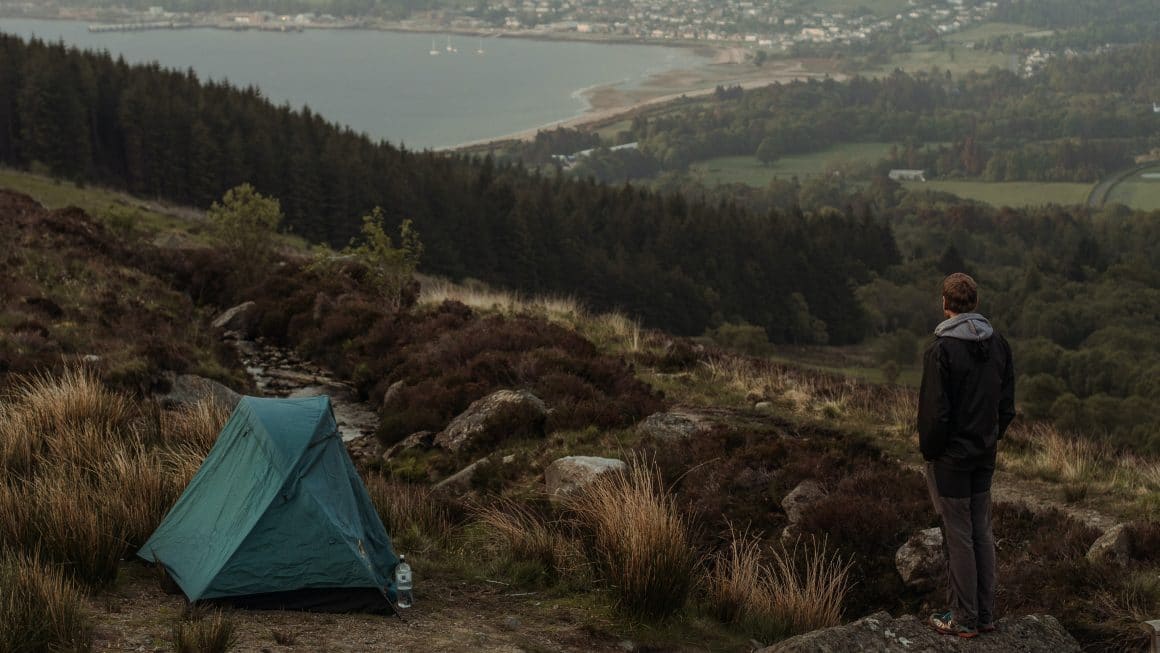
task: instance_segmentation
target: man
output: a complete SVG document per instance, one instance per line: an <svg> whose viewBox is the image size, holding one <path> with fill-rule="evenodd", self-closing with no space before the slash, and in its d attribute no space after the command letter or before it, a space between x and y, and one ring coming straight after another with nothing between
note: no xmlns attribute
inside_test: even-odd
<svg viewBox="0 0 1160 653"><path fill-rule="evenodd" d="M950 610L930 616L930 624L941 633L967 638L994 630L995 608L996 555L991 523L990 487L995 467L997 443L1014 417L1014 371L1010 346L976 310L978 302L977 284L968 274L954 273L944 279L942 289L944 320L934 331L935 338L925 351L918 410L919 445L926 464L927 482L936 511L941 517L948 563Z"/></svg>

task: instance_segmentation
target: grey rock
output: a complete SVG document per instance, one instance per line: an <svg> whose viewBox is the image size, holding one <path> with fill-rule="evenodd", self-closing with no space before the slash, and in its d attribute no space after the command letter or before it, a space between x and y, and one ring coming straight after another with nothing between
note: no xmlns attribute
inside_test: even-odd
<svg viewBox="0 0 1160 653"><path fill-rule="evenodd" d="M772 402L766 401L759 401L754 404L754 409L762 411L768 411L772 410L773 406Z"/></svg>
<svg viewBox="0 0 1160 653"><path fill-rule="evenodd" d="M177 375L170 372L165 374L170 386L169 392L158 397L164 407L177 407L183 405L191 405L203 401L213 401L232 410L240 400L241 395L221 383L200 376L185 374Z"/></svg>
<svg viewBox="0 0 1160 653"><path fill-rule="evenodd" d="M100 356L92 354L87 354L82 357L82 361L86 364L95 364L100 363L102 359Z"/></svg>
<svg viewBox="0 0 1160 653"><path fill-rule="evenodd" d="M895 558L896 569L907 586L920 591L928 591L936 588L944 582L946 573L946 558L943 545L943 536L940 528L935 527L914 533L903 546L898 549Z"/></svg>
<svg viewBox="0 0 1160 653"><path fill-rule="evenodd" d="M800 483L789 493L783 499L781 503L790 524L796 524L800 522L807 512L810 505L825 497L827 493L819 482L812 480L805 480Z"/></svg>
<svg viewBox="0 0 1160 653"><path fill-rule="evenodd" d="M531 393L526 391L500 390L472 403L465 412L455 418L435 439L435 444L448 451L476 450L516 437L544 437L544 427L548 412L544 402Z"/></svg>
<svg viewBox="0 0 1160 653"><path fill-rule="evenodd" d="M1080 653L1080 646L1053 616L1047 615L1028 615L999 619L996 632L970 639L948 636L937 633L924 621L913 615L894 618L883 611L846 625L816 631L788 639L760 650L755 653L951 653L960 651L974 653Z"/></svg>
<svg viewBox="0 0 1160 653"><path fill-rule="evenodd" d="M248 301L228 309L218 316L212 323L215 328L246 333L252 321L254 310L256 306L255 302Z"/></svg>
<svg viewBox="0 0 1160 653"><path fill-rule="evenodd" d="M447 489L464 490L469 487L474 476L479 467L490 462L490 457L486 456L477 460L453 475L440 481L433 486L436 489Z"/></svg>
<svg viewBox="0 0 1160 653"><path fill-rule="evenodd" d="M563 499L574 494L587 486L604 474L622 472L628 468L622 460L589 456L567 456L553 461L545 471L545 480L549 497L556 500Z"/></svg>
<svg viewBox="0 0 1160 653"><path fill-rule="evenodd" d="M1117 524L1104 532L1090 547L1085 557L1092 561L1108 561L1119 564L1123 564L1129 561L1131 554L1131 537L1127 524Z"/></svg>
<svg viewBox="0 0 1160 653"><path fill-rule="evenodd" d="M400 380L391 384L385 392L382 401L382 406L386 409L394 407L395 402L398 402L401 396L402 391L406 385L404 381Z"/></svg>
<svg viewBox="0 0 1160 653"><path fill-rule="evenodd" d="M414 449L427 450L434 447L434 440L436 433L429 431L421 431L412 434L388 448L382 455L384 461L388 460L406 451Z"/></svg>
<svg viewBox="0 0 1160 653"><path fill-rule="evenodd" d="M695 413L683 410L675 410L655 413L646 418L638 427L642 433L660 441L673 441L691 438L708 432L712 426L706 418Z"/></svg>

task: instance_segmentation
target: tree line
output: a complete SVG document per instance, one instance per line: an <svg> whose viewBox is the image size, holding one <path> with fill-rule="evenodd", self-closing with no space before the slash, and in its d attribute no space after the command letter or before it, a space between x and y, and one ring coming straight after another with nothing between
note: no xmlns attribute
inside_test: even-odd
<svg viewBox="0 0 1160 653"><path fill-rule="evenodd" d="M770 162L782 156L820 151L837 144L853 142L889 142L918 147L928 143L936 151L922 160L911 157L916 166L925 164L945 176L980 177L997 180L1091 181L1132 163L1132 154L1160 145L1160 118L1152 110L1160 72L1160 44L1108 51L1098 56L1055 59L1042 74L1024 77L999 69L953 77L950 73L897 71L881 78L856 77L840 83L832 79L799 81L740 92L720 91L705 101L653 116L639 115L624 138L635 141L666 170L684 170L690 163L721 156L753 155Z"/></svg>
<svg viewBox="0 0 1160 653"><path fill-rule="evenodd" d="M889 227L865 214L831 212L810 216L794 211L753 213L733 203L659 193L629 185L607 186L484 159L406 150L333 125L309 110L273 105L256 89L201 82L193 72L165 70L156 65L132 66L120 59L48 43L0 35L0 162L86 183L96 183L182 204L207 206L227 189L249 182L262 194L279 198L288 229L311 240L341 247L360 234L361 217L378 206L390 231L409 218L425 246L424 270L457 278L469 276L531 293L579 295L597 309L621 309L649 324L683 334L697 334L721 322L745 322L762 326L773 342L854 342L865 330L854 292L856 284L895 261L897 254Z"/></svg>

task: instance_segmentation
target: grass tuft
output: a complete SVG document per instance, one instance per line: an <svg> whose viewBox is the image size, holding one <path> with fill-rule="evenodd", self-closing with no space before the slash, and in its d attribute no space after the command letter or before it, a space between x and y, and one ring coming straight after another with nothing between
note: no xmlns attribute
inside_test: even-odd
<svg viewBox="0 0 1160 653"><path fill-rule="evenodd" d="M840 625L843 603L850 586L849 577L852 561L845 561L835 552L830 554L824 541L813 539L803 547L798 540L792 549L776 548L772 550L772 562L767 580L768 602L758 608L772 623L783 624L790 635Z"/></svg>
<svg viewBox="0 0 1160 653"><path fill-rule="evenodd" d="M592 535L592 553L596 568L615 594L619 607L631 614L647 617L663 617L673 615L682 609L693 584L697 561L692 549L690 526L680 511L672 494L662 483L660 474L654 465L638 459L632 462L626 474L604 474L569 501L579 522Z"/></svg>
<svg viewBox="0 0 1160 653"><path fill-rule="evenodd" d="M79 588L64 578L60 572L46 566L36 559L0 550L0 651L90 651L92 646L92 628L83 608L83 595Z"/></svg>
<svg viewBox="0 0 1160 653"><path fill-rule="evenodd" d="M174 648L177 653L223 653L230 650L236 646L238 638L232 618L220 611L213 611L207 614L194 612L189 620L183 620L174 625L172 637Z"/></svg>
<svg viewBox="0 0 1160 653"><path fill-rule="evenodd" d="M372 501L386 529L396 543L417 548L447 543L450 539L453 527L449 512L440 499L428 486L399 482L374 474L366 477L364 481Z"/></svg>
<svg viewBox="0 0 1160 653"><path fill-rule="evenodd" d="M724 623L740 623L749 617L755 606L767 604L766 588L763 583L766 577L766 568L762 560L760 539L746 531L737 532L730 523L730 544L728 549L713 555L712 567L706 578L707 607L713 616Z"/></svg>

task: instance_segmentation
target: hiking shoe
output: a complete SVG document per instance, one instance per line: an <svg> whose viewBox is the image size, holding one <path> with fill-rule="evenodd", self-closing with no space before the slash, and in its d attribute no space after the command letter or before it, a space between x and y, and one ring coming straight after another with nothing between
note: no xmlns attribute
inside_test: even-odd
<svg viewBox="0 0 1160 653"><path fill-rule="evenodd" d="M952 612L948 611L940 614L938 613L930 615L929 621L930 625L938 632L944 634L957 636L961 638L972 638L978 636L978 630L974 628L970 628L953 619Z"/></svg>
<svg viewBox="0 0 1160 653"><path fill-rule="evenodd" d="M988 623L983 623L979 624L978 629L979 633L989 633L993 632L997 630L997 626L993 621Z"/></svg>

